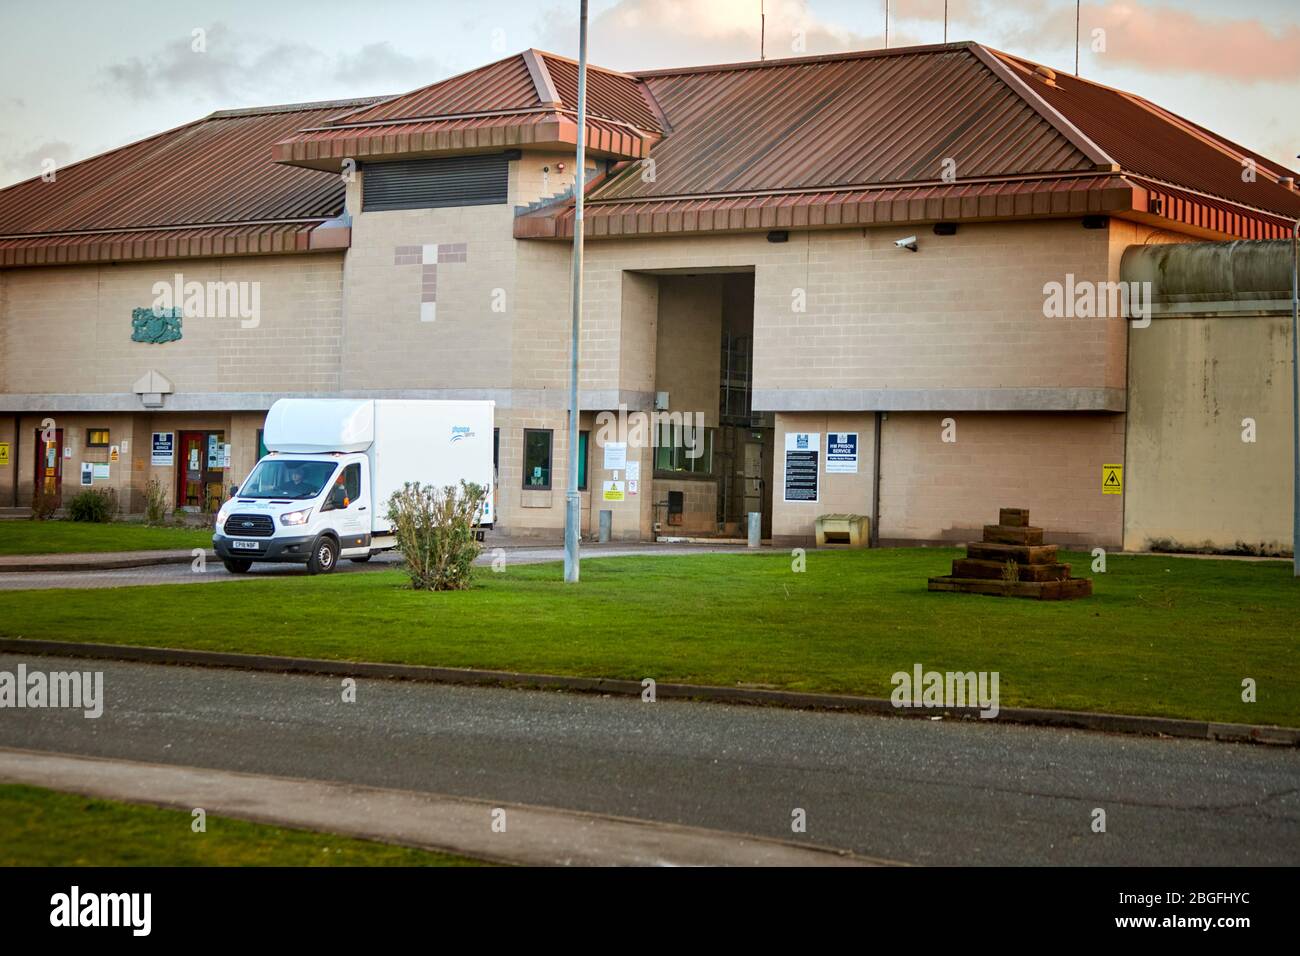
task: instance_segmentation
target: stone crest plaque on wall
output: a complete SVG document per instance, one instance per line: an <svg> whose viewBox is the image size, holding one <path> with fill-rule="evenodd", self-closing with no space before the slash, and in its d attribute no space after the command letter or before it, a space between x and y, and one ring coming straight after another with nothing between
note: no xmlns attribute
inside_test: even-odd
<svg viewBox="0 0 1300 956"><path fill-rule="evenodd" d="M158 310L146 307L134 309L132 313L132 341L153 344L158 344L180 340L182 336L182 315L180 309Z"/></svg>

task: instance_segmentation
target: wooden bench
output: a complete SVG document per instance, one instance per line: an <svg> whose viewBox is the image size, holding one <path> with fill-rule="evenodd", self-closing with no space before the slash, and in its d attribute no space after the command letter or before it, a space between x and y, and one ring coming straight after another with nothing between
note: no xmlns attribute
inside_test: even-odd
<svg viewBox="0 0 1300 956"><path fill-rule="evenodd" d="M828 514L817 517L815 526L816 544L818 548L839 545L855 548L864 548L868 546L869 538L870 520L869 516L857 514Z"/></svg>

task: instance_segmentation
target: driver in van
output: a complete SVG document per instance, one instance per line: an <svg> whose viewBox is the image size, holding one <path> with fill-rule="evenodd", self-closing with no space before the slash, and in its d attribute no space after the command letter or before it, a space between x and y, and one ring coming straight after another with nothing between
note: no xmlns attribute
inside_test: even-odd
<svg viewBox="0 0 1300 956"><path fill-rule="evenodd" d="M289 480L287 486L287 490L290 495L296 496L302 493L307 487L303 481L303 473L301 468L296 467L291 469L289 473Z"/></svg>

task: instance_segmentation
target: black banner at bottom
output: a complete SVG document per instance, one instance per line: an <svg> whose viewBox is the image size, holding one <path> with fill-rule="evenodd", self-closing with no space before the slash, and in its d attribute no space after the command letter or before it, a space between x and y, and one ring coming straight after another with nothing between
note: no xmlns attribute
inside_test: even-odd
<svg viewBox="0 0 1300 956"><path fill-rule="evenodd" d="M381 939L383 931L442 930L462 941L465 931L535 939L540 932L561 943L565 933L645 933L664 941L690 927L691 936L733 941L781 927L859 940L915 942L943 926L954 932L966 921L987 942L1043 941L1042 928L1052 926L1052 939L1123 938L1187 940L1194 936L1229 945L1256 931L1278 933L1292 924L1294 871L1283 869L1011 869L883 868L772 870L560 869L549 871L505 867L427 869L0 869L0 889L7 941L77 935L81 940L203 942L284 940L299 943Z"/></svg>

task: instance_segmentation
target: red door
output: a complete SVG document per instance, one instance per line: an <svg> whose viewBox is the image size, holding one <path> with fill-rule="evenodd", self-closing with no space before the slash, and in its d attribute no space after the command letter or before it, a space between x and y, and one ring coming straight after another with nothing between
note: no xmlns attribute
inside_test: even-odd
<svg viewBox="0 0 1300 956"><path fill-rule="evenodd" d="M181 431L178 436L179 458L177 465L177 482L176 501L178 506L192 508L202 511L217 511L223 500L223 485L225 472L223 454L225 433L221 431Z"/></svg>
<svg viewBox="0 0 1300 956"><path fill-rule="evenodd" d="M51 440L45 440L45 429L36 429L34 446L36 450L34 484L37 493L43 497L52 498L56 508L61 506L63 446L63 429L53 429L48 433Z"/></svg>

